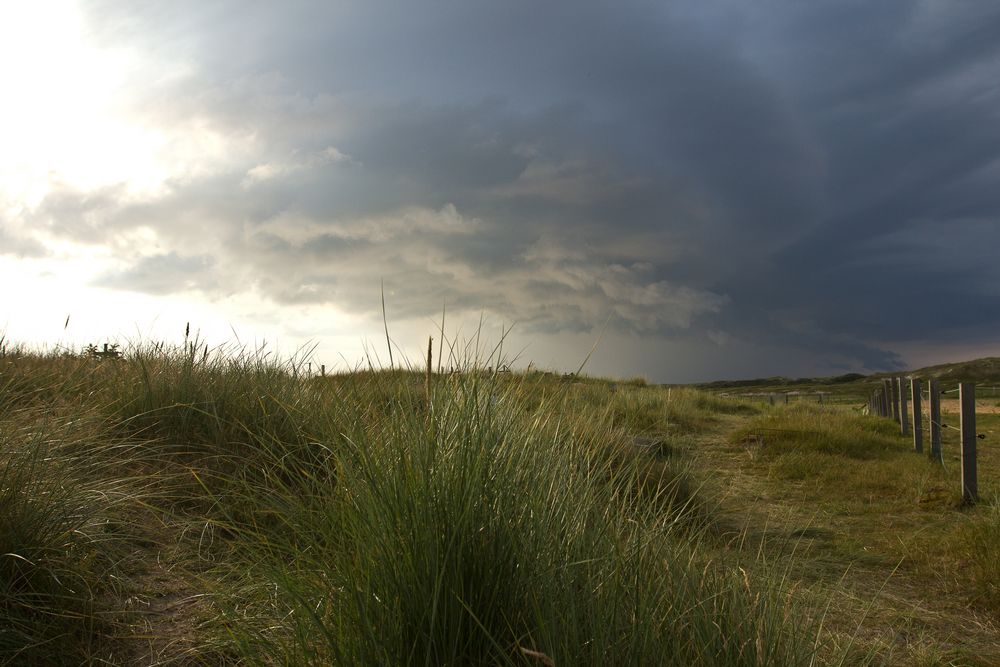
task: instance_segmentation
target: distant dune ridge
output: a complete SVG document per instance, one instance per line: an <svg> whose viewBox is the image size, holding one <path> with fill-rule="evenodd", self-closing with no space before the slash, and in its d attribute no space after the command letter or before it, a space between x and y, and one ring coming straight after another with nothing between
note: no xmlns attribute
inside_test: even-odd
<svg viewBox="0 0 1000 667"><path fill-rule="evenodd" d="M797 386L802 385L836 385L900 375L954 381L961 381L1000 385L1000 357L985 357L967 361L945 363L912 370L875 373L870 375L851 373L836 376L809 378L788 378L780 376L738 380L722 380L696 384L695 386L706 389Z"/></svg>

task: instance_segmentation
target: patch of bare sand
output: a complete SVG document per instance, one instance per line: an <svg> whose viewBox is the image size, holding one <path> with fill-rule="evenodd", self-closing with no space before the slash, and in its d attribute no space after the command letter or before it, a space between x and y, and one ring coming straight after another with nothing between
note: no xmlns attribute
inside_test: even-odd
<svg viewBox="0 0 1000 667"><path fill-rule="evenodd" d="M191 557L181 549L182 532L170 521L159 517L146 524L147 540L143 554L137 554L145 565L134 578L131 594L125 604L132 618L131 626L124 653L125 664L146 667L169 665L173 666L202 665L215 662L204 655L204 642L200 626L205 618L211 615L212 608L211 595L203 589L196 574L186 567L185 560Z"/></svg>
<svg viewBox="0 0 1000 667"><path fill-rule="evenodd" d="M976 401L976 410L977 414L1000 414L1000 405L997 404L1000 399L980 399ZM943 398L941 401L941 412L954 413L959 413L959 402L957 398ZM928 408L924 407L925 413Z"/></svg>

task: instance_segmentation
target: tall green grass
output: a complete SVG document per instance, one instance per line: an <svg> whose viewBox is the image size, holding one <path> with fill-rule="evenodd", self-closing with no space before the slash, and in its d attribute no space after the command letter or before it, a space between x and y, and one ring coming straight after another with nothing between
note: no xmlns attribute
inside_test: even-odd
<svg viewBox="0 0 1000 667"><path fill-rule="evenodd" d="M127 482L105 483L100 455L74 422L62 423L35 410L3 410L0 416L0 662L15 664L77 664L112 659L112 639L121 620L118 609L108 603L118 586L115 576L124 551L119 505L136 495ZM0 391L0 403L9 394Z"/></svg>
<svg viewBox="0 0 1000 667"><path fill-rule="evenodd" d="M739 568L707 558L683 520L690 507L675 494L676 476L648 489L640 483L645 470L633 453L632 464L606 453L630 446L612 419L580 419L566 409L566 394L555 391L550 402L526 411L523 383L479 380L472 376L439 384L425 410L412 410L401 400L382 422L359 423L352 414L399 380L381 376L351 389L355 393L334 412L350 424L349 436L327 445L336 451L336 488L315 487L294 499L283 497L265 511L281 514L298 537L268 532L243 533L248 543L258 543L250 562L281 591L272 614L289 626L264 644L257 632L239 635L248 660L288 664L566 664L623 664L728 665L805 664L809 658L808 637L790 623L774 582L751 583ZM647 491L636 503L636 488Z"/></svg>

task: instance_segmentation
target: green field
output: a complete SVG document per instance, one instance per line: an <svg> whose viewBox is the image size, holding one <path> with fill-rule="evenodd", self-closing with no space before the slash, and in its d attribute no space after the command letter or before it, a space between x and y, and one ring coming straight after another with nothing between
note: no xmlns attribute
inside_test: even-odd
<svg viewBox="0 0 1000 667"><path fill-rule="evenodd" d="M309 377L304 365L238 349L207 354L147 345L114 360L6 349L0 363L0 661L11 664L834 665L1000 665L1000 422L995 398L982 396L979 504L961 504L955 430L945 429L943 465L916 454L893 422L859 413L877 378L758 383L691 389L532 373L494 374L495 358L445 376L395 370ZM803 394L785 406L733 394L793 389L830 392L823 405Z"/></svg>

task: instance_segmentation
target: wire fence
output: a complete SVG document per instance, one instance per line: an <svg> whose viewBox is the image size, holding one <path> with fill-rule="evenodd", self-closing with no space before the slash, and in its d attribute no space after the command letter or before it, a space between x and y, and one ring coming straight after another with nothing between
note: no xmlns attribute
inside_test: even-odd
<svg viewBox="0 0 1000 667"><path fill-rule="evenodd" d="M972 503L978 499L977 450L977 441L986 439L988 434L993 434L992 430L981 432L976 429L976 390L990 388L995 395L996 386L971 383L959 383L956 388L941 389L939 381L932 378L927 384L927 391L923 392L923 379L895 377L883 379L882 384L873 391L864 407L867 414L894 419L899 425L903 436L912 434L915 452L923 453L923 425L927 423L930 448L929 455L943 465L944 461L941 445L941 433L944 429L958 431L960 446L961 478L962 497L965 502ZM941 416L941 396L958 393L959 413L959 426L944 422ZM928 406L926 421L922 404L926 398Z"/></svg>

